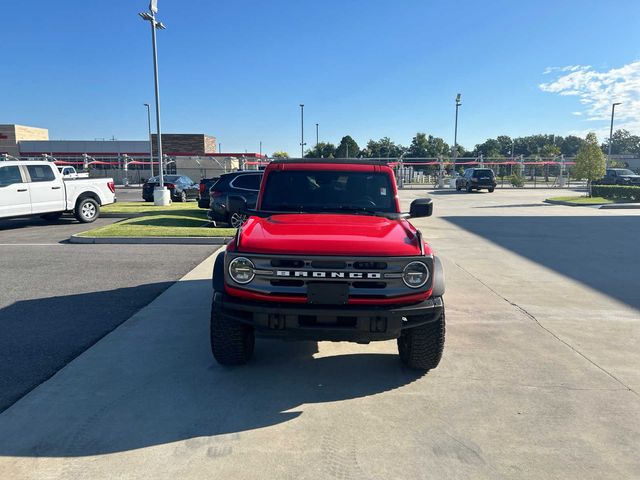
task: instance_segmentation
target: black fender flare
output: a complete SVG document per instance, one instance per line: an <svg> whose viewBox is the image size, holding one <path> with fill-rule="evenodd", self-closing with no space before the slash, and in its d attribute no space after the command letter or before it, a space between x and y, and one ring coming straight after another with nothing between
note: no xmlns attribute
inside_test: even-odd
<svg viewBox="0 0 640 480"><path fill-rule="evenodd" d="M434 268L433 275L433 280L432 297L441 297L445 292L445 274L443 266L441 261L439 257L434 256L433 261Z"/></svg>
<svg viewBox="0 0 640 480"><path fill-rule="evenodd" d="M221 251L216 258L214 265L213 271L212 282L213 290L217 292L224 292L224 268L225 252Z"/></svg>

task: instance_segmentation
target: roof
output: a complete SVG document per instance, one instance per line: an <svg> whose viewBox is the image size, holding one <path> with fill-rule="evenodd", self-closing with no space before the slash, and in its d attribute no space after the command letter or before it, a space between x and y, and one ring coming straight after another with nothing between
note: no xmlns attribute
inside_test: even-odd
<svg viewBox="0 0 640 480"><path fill-rule="evenodd" d="M349 158L305 158L299 159L276 159L271 162L271 164L303 164L307 163L312 164L340 164L347 165L351 164L364 165L374 165L379 166L388 164L388 160L384 159L371 159Z"/></svg>

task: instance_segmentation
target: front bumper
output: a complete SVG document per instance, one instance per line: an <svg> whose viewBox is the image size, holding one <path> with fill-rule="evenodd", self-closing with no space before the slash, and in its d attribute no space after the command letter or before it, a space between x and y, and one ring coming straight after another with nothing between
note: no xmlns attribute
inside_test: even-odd
<svg viewBox="0 0 640 480"><path fill-rule="evenodd" d="M212 309L214 315L220 315L229 319L252 325L259 336L278 337L287 339L308 340L348 341L364 343L398 338L403 330L435 321L441 316L444 306L441 297L431 298L416 304L393 306L333 306L319 307L315 305L242 301L222 292L214 292Z"/></svg>

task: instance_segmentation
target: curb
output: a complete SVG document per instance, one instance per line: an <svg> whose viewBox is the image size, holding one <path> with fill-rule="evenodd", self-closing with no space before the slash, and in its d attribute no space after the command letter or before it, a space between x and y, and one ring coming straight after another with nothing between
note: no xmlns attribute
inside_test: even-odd
<svg viewBox="0 0 640 480"><path fill-rule="evenodd" d="M606 205L610 205L608 204L599 203L589 204L578 204L570 202L553 200L552 200L547 199L542 202L548 204L555 205L559 205L575 207L593 207L602 208Z"/></svg>
<svg viewBox="0 0 640 480"><path fill-rule="evenodd" d="M137 244L192 245L225 245L234 238L232 237L83 237L76 234L69 238L69 243L84 244Z"/></svg>
<svg viewBox="0 0 640 480"><path fill-rule="evenodd" d="M638 203L630 203L628 204L605 204L599 207L601 209L640 209L640 204Z"/></svg>

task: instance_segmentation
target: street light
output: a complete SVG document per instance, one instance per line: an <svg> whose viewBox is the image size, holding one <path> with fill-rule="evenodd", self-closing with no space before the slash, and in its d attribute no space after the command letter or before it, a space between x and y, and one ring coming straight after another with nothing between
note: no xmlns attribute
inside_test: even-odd
<svg viewBox="0 0 640 480"><path fill-rule="evenodd" d="M147 108L148 120L148 132L149 144L150 158L150 177L153 177L153 156L152 139L151 124L150 109L150 105L147 103L142 104Z"/></svg>
<svg viewBox="0 0 640 480"><path fill-rule="evenodd" d="M316 123L316 151L319 143L319 123Z"/></svg>
<svg viewBox="0 0 640 480"><path fill-rule="evenodd" d="M612 104L611 116L610 131L608 146L607 167L610 167L611 161L612 142L613 128L614 121L615 107L618 105L622 105L620 104L622 103L618 102Z"/></svg>
<svg viewBox="0 0 640 480"><path fill-rule="evenodd" d="M306 144L304 141L304 104L300 104L301 112L301 143L300 141L301 149L301 157L299 158L304 158L304 147Z"/></svg>
<svg viewBox="0 0 640 480"><path fill-rule="evenodd" d="M154 190L154 204L160 206L165 206L170 204L170 193L164 185L163 158L161 132L161 122L160 105L159 86L158 69L157 48L156 29L165 29L164 25L156 20L156 15L158 11L157 4L157 0L151 0L149 7L149 12L143 12L138 14L142 19L150 22L151 27L154 73L155 96L157 135L157 149L159 164L159 187Z"/></svg>
<svg viewBox="0 0 640 480"><path fill-rule="evenodd" d="M455 112L455 121L454 142L454 156L457 157L457 138L458 116L458 110L461 105L461 95L462 94L458 93L455 100L456 111Z"/></svg>

